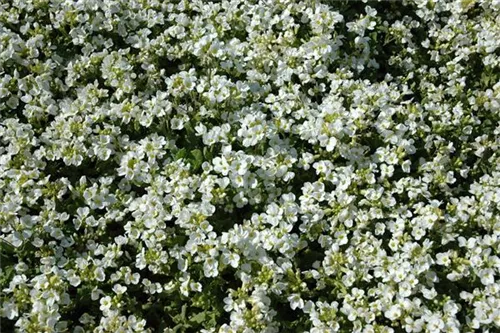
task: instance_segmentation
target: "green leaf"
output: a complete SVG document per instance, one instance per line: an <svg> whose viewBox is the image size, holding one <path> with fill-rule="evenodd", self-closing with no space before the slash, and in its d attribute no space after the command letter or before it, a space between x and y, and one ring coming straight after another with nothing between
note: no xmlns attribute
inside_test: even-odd
<svg viewBox="0 0 500 333"><path fill-rule="evenodd" d="M10 281L14 274L14 266L8 266L5 270L1 272L0 279L0 286L4 284L6 281L7 283ZM3 267L2 268L3 270Z"/></svg>
<svg viewBox="0 0 500 333"><path fill-rule="evenodd" d="M190 325L182 324L182 323L177 325L173 328L173 332L181 332L185 331L185 329L190 327Z"/></svg>
<svg viewBox="0 0 500 333"><path fill-rule="evenodd" d="M464 9L468 7L472 7L475 4L476 0L463 0L461 1L461 5L462 9Z"/></svg>
<svg viewBox="0 0 500 333"><path fill-rule="evenodd" d="M15 247L11 244L8 242L4 240L0 240L0 250L2 253L9 254L14 254L15 252Z"/></svg>
<svg viewBox="0 0 500 333"><path fill-rule="evenodd" d="M180 317L182 321L182 322L186 322L186 316L187 304L183 304L182 308L181 309Z"/></svg>
<svg viewBox="0 0 500 333"><path fill-rule="evenodd" d="M186 323L186 316L187 304L183 304L182 308L181 309L181 313L178 313L174 315L169 313L168 313L169 315L175 323L183 324Z"/></svg>
<svg viewBox="0 0 500 333"><path fill-rule="evenodd" d="M209 315L210 319L208 322L209 327L212 327L217 325L217 322L218 316L216 311L211 311Z"/></svg>
<svg viewBox="0 0 500 333"><path fill-rule="evenodd" d="M176 153L175 158L177 160L181 159L185 157L186 157L187 153L187 150L184 148L181 149Z"/></svg>
<svg viewBox="0 0 500 333"><path fill-rule="evenodd" d="M191 158L192 165L194 169L195 170L199 169L202 164L204 160L202 151L199 149L195 149L191 151L192 160Z"/></svg>
<svg viewBox="0 0 500 333"><path fill-rule="evenodd" d="M202 312L200 312L193 316L192 316L190 321L195 323L199 324L203 323L206 319L206 312L204 311Z"/></svg>
<svg viewBox="0 0 500 333"><path fill-rule="evenodd" d="M185 128L188 135L190 135L195 134L195 133L194 129L192 125L189 121L184 124L184 128Z"/></svg>
<svg viewBox="0 0 500 333"><path fill-rule="evenodd" d="M205 160L210 161L211 161L213 157L212 154L211 150L206 146L203 149L203 154L205 158Z"/></svg>

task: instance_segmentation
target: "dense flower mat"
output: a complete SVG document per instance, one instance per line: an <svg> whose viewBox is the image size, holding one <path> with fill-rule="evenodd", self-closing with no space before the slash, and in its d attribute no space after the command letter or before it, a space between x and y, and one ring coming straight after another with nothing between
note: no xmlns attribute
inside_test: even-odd
<svg viewBox="0 0 500 333"><path fill-rule="evenodd" d="M119 0L0 0L0 242L1 246L0 303L1 332L241 332L500 332L500 0L337 1L249 0L213 1Z"/></svg>

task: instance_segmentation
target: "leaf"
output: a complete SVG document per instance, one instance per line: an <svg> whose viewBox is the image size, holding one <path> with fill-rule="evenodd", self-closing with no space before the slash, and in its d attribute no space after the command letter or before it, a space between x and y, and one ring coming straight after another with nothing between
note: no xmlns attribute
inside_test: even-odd
<svg viewBox="0 0 500 333"><path fill-rule="evenodd" d="M0 239L0 250L2 253L13 254L15 253L15 247L7 241L3 240Z"/></svg>
<svg viewBox="0 0 500 333"><path fill-rule="evenodd" d="M203 154L205 158L205 160L210 161L211 161L213 157L212 154L211 150L206 146L203 149Z"/></svg>
<svg viewBox="0 0 500 333"><path fill-rule="evenodd" d="M182 309L181 307L181 312L180 317L183 323L184 322L186 321L186 316L187 304L183 304Z"/></svg>
<svg viewBox="0 0 500 333"><path fill-rule="evenodd" d="M14 266L8 266L2 273L0 276L0 285L3 285L5 281L6 282L10 281L14 274ZM3 267L2 268L3 270Z"/></svg>
<svg viewBox="0 0 500 333"><path fill-rule="evenodd" d="M195 170L199 169L202 164L204 160L202 151L199 149L195 149L191 151L192 159L192 165L194 169Z"/></svg>
<svg viewBox="0 0 500 333"><path fill-rule="evenodd" d="M206 319L206 312L204 311L202 312L200 312L195 315L191 317L190 321L195 323L199 324L203 323Z"/></svg>
<svg viewBox="0 0 500 333"><path fill-rule="evenodd" d="M209 327L212 327L217 325L218 313L215 311L213 311L209 313L209 318L210 318L208 322Z"/></svg>
<svg viewBox="0 0 500 333"><path fill-rule="evenodd" d="M196 133L195 132L194 129L192 125L189 121L184 124L184 128L185 128L188 135L192 135Z"/></svg>
<svg viewBox="0 0 500 333"><path fill-rule="evenodd" d="M462 10L463 9L467 9L465 8L471 7L475 5L476 0L462 0L461 3Z"/></svg>
<svg viewBox="0 0 500 333"><path fill-rule="evenodd" d="M183 329L190 327L186 325L181 323L181 324L176 325L173 329L173 332L178 332L183 331Z"/></svg>
<svg viewBox="0 0 500 333"><path fill-rule="evenodd" d="M186 133L185 139L187 143L187 144L191 145L196 144L196 143L198 139L196 135L196 133L191 123L190 122L186 122L184 126Z"/></svg>
<svg viewBox="0 0 500 333"><path fill-rule="evenodd" d="M174 315L169 313L168 313L169 315L175 323L183 324L187 322L186 320L186 316L187 304L183 304L182 308L181 309L181 313L178 313Z"/></svg>
<svg viewBox="0 0 500 333"><path fill-rule="evenodd" d="M181 159L185 157L186 157L187 153L187 150L184 148L181 149L176 153L175 158L177 160Z"/></svg>

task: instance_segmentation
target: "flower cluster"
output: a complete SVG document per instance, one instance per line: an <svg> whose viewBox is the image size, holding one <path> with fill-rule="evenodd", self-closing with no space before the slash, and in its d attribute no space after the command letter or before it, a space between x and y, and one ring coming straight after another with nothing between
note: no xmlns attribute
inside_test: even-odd
<svg viewBox="0 0 500 333"><path fill-rule="evenodd" d="M282 0L76 0L13 0L0 3L0 331L5 332L199 332L203 333L346 332L500 332L500 0L412 0L388 1Z"/></svg>

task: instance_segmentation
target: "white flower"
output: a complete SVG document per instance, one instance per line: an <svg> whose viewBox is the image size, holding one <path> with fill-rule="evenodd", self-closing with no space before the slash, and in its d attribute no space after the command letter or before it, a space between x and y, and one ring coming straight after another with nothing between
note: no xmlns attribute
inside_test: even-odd
<svg viewBox="0 0 500 333"><path fill-rule="evenodd" d="M451 262L450 257L450 253L448 252L446 253L438 253L436 256L436 263L439 265L449 266Z"/></svg>
<svg viewBox="0 0 500 333"><path fill-rule="evenodd" d="M296 308L303 309L304 307L304 302L301 298L299 294L292 294L287 298L290 303L290 307L292 308L292 310L298 309Z"/></svg>
<svg viewBox="0 0 500 333"><path fill-rule="evenodd" d="M204 275L207 277L216 277L218 274L218 261L215 259L210 257L205 260L203 265Z"/></svg>
<svg viewBox="0 0 500 333"><path fill-rule="evenodd" d="M433 315L432 317L428 319L427 327L426 327L429 332L442 332L443 328L444 330L445 325L444 321L437 315Z"/></svg>
<svg viewBox="0 0 500 333"><path fill-rule="evenodd" d="M2 311L2 315L10 320L12 320L18 317L19 315L19 311L18 306L14 303L16 302L10 301L12 302L3 302L1 310Z"/></svg>
<svg viewBox="0 0 500 333"><path fill-rule="evenodd" d="M68 278L69 283L73 286L76 287L81 284L81 278L73 272ZM68 274L70 274L69 271Z"/></svg>
<svg viewBox="0 0 500 333"><path fill-rule="evenodd" d="M494 283L495 281L495 273L493 269L489 268L488 269L484 269L480 270L479 275L481 282L484 285L490 285Z"/></svg>
<svg viewBox="0 0 500 333"><path fill-rule="evenodd" d="M230 265L234 268L237 268L239 264L240 257L238 254L234 253L230 252L232 253L224 253L222 256L222 262L227 265L229 264Z"/></svg>
<svg viewBox="0 0 500 333"><path fill-rule="evenodd" d="M109 311L112 305L112 300L110 296L105 296L100 299L100 310L104 312L105 313Z"/></svg>
<svg viewBox="0 0 500 333"><path fill-rule="evenodd" d="M333 151L337 144L337 139L333 137L330 137L326 146L326 150L329 152Z"/></svg>
<svg viewBox="0 0 500 333"><path fill-rule="evenodd" d="M95 280L101 282L105 280L105 276L104 269L101 267L97 267L94 272Z"/></svg>
<svg viewBox="0 0 500 333"><path fill-rule="evenodd" d="M401 307L398 305L392 305L391 307L384 312L384 316L392 321L399 319L402 314Z"/></svg>
<svg viewBox="0 0 500 333"><path fill-rule="evenodd" d="M115 284L112 289L117 295L120 295L126 292L127 288L126 286L123 286L119 284Z"/></svg>

